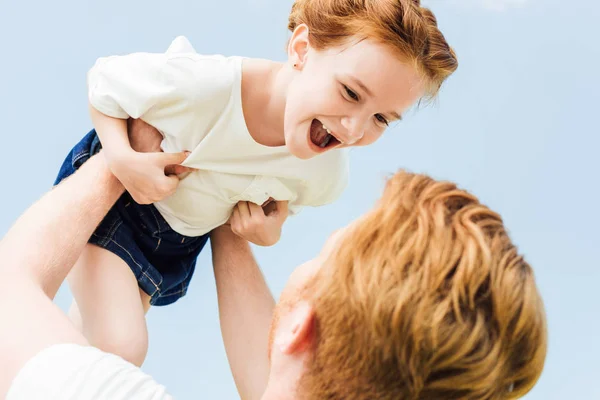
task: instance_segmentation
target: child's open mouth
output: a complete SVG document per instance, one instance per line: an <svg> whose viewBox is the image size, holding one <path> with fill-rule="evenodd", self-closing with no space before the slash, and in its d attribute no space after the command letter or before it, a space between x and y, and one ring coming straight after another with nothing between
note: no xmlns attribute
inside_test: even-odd
<svg viewBox="0 0 600 400"><path fill-rule="evenodd" d="M327 149L338 146L341 142L337 139L325 125L317 119L313 119L310 129L310 140L313 144L321 149Z"/></svg>

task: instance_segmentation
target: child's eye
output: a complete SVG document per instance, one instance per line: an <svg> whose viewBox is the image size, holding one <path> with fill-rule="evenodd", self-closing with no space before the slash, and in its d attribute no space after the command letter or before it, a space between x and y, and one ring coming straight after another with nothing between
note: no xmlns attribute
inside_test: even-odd
<svg viewBox="0 0 600 400"><path fill-rule="evenodd" d="M359 99L358 95L348 87L345 85L344 84L344 88L348 96L354 100L354 101L358 101Z"/></svg>
<svg viewBox="0 0 600 400"><path fill-rule="evenodd" d="M375 117L379 122L386 125L387 126L389 126L389 122L387 120L384 116L380 114L376 114Z"/></svg>

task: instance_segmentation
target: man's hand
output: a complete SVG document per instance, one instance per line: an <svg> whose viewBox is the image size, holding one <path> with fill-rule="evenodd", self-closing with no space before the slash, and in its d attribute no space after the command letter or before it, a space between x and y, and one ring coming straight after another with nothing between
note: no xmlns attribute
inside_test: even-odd
<svg viewBox="0 0 600 400"><path fill-rule="evenodd" d="M274 201L267 204L262 207L256 204L244 201L239 203L235 206L231 217L228 222L233 232L239 236L253 243L263 246L270 246L275 244L280 238L282 226L288 215L288 201Z"/></svg>
<svg viewBox="0 0 600 400"><path fill-rule="evenodd" d="M127 128L130 145L135 151L143 153L162 152L161 145L163 138L162 134L157 129L140 119L129 118L127 121Z"/></svg>

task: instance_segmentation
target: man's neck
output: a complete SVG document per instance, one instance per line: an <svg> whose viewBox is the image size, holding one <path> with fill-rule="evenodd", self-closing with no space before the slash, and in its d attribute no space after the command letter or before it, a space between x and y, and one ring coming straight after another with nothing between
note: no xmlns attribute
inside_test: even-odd
<svg viewBox="0 0 600 400"><path fill-rule="evenodd" d="M261 399L262 400L293 400L297 399L297 393L296 388L293 388L284 386L280 383L273 383L271 379Z"/></svg>
<svg viewBox="0 0 600 400"><path fill-rule="evenodd" d="M308 354L284 355L280 353L272 356L271 361L269 379L265 390L260 400L294 400L298 399L298 394L299 386L302 380L301 378L305 372L305 367Z"/></svg>
<svg viewBox="0 0 600 400"><path fill-rule="evenodd" d="M287 65L265 60L249 59L244 61L242 72L242 102L245 121L251 135L255 141L266 146L275 147L285 145L284 132L284 118L287 88L292 76Z"/></svg>

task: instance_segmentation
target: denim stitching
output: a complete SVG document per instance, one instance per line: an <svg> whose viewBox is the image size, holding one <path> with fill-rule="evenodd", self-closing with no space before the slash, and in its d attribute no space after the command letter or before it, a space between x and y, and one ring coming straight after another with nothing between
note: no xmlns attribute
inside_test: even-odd
<svg viewBox="0 0 600 400"><path fill-rule="evenodd" d="M133 262L140 270L143 275L155 286L156 290L153 294L149 295L152 296L157 292L161 293L160 292L159 284L155 283L153 279L148 275L144 269L135 259L127 249L126 249L117 242L115 240L111 239L112 242L119 247L126 253L127 253Z"/></svg>
<svg viewBox="0 0 600 400"><path fill-rule="evenodd" d="M157 229L157 231L152 232L152 236L156 239L158 239L158 241L154 250L153 251L154 253L158 251L161 243L162 239L160 236L162 232L161 231L161 227L157 216L151 205L149 208L148 208L156 223Z"/></svg>
<svg viewBox="0 0 600 400"><path fill-rule="evenodd" d="M166 294L159 296L162 298L170 297L178 294L183 293L187 291L187 287L184 288L176 292L174 292Z"/></svg>
<svg viewBox="0 0 600 400"><path fill-rule="evenodd" d="M78 162L81 159L85 157L89 157L90 153L88 152L82 152L84 153L80 153L74 156L71 164L74 168L74 164Z"/></svg>
<svg viewBox="0 0 600 400"><path fill-rule="evenodd" d="M161 234L162 232L160 223L156 214L153 208L154 207L149 207L149 209L155 220L158 231L153 234Z"/></svg>
<svg viewBox="0 0 600 400"><path fill-rule="evenodd" d="M189 287L189 283L185 281L179 284L181 286L181 290L180 290L176 292L168 293L164 296L162 297L167 297L172 296L176 294L186 293Z"/></svg>
<svg viewBox="0 0 600 400"><path fill-rule="evenodd" d="M100 245L104 246L108 245L109 242L113 240L113 237L116 232L117 229L122 225L123 221L122 221L116 220L118 221L113 222L113 224L108 231L108 233L106 236L102 236L95 234L98 237L104 239L100 241Z"/></svg>

